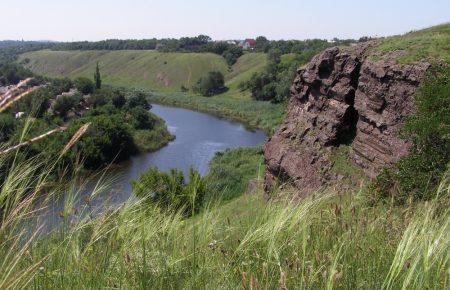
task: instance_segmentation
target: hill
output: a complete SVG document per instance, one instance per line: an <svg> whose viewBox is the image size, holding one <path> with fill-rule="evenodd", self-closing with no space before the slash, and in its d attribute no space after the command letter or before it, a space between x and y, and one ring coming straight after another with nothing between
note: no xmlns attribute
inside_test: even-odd
<svg viewBox="0 0 450 290"><path fill-rule="evenodd" d="M220 71L226 76L227 84L234 88L243 80L250 78L253 72L263 69L266 59L265 54L247 54L241 57L233 67L229 68L224 58L218 55L210 53L164 53L150 50L144 51L129 50L111 51L59 51L44 50L22 54L18 60L27 62L26 66L36 73L54 77L61 77L66 76L71 78L82 76L91 78L98 61L100 65L104 83L117 86L151 89L161 91L180 91L181 85L189 88L202 76L207 72L215 70Z"/></svg>

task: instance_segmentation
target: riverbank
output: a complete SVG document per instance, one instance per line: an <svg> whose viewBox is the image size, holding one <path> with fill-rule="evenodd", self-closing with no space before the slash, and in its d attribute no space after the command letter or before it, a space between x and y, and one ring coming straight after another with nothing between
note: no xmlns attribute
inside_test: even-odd
<svg viewBox="0 0 450 290"><path fill-rule="evenodd" d="M165 105L185 108L208 113L243 123L250 128L255 129L261 129L270 136L274 133L276 129L283 121L285 113L285 104L275 104L268 102L256 101L247 96L242 96L235 93L228 93L221 95L210 97L206 97L185 93L172 92L172 93L153 92L149 102Z"/></svg>
<svg viewBox="0 0 450 290"><path fill-rule="evenodd" d="M139 153L154 152L166 146L169 142L174 141L176 137L169 132L166 125L165 120L158 118L157 121L152 130L135 130L133 133L133 139L139 152Z"/></svg>

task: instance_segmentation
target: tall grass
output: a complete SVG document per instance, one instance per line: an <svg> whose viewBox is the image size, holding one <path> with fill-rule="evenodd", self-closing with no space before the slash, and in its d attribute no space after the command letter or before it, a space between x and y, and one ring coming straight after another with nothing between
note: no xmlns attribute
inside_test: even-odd
<svg viewBox="0 0 450 290"><path fill-rule="evenodd" d="M267 202L260 196L242 196L225 205L216 206L212 204L191 218L186 219L182 212L162 210L133 198L121 206L107 210L101 215L89 214L87 205L76 203L80 181L67 183L67 179L50 187L45 172L52 162L43 162L37 158L26 162L17 160L11 166L1 190L2 220L0 230L0 289L30 288L37 289L97 289L101 288L214 289L348 289L448 289L449 247L449 209L438 205L448 199L449 178L445 179L438 192L440 198L424 204L413 204L401 208L387 205L367 206L363 192L343 196L332 193L321 193L302 201L279 200ZM67 194L60 197L66 200L65 210L60 216L61 226L48 233L42 233L42 227L29 227L29 221L51 204L41 201L44 193L48 203L61 192L63 186ZM92 192L92 198L105 188L99 184Z"/></svg>

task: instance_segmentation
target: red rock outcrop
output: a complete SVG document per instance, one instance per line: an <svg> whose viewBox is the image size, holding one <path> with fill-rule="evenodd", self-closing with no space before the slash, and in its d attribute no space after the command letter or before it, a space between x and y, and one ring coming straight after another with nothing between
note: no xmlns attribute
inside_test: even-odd
<svg viewBox="0 0 450 290"><path fill-rule="evenodd" d="M430 64L426 63L416 63L402 66L388 61L375 62L367 60L365 53L370 44L363 44L343 51L336 47L328 49L313 58L306 68L299 70L291 90L291 97L285 122L264 146L264 153L266 165L265 189L269 190L279 181L289 181L304 195L318 189L335 177L330 173L331 161L326 153L327 148L344 144L351 144L350 160L356 165L362 168L368 176L375 177L383 167L391 165L408 152L409 144L398 136L399 129L402 127L405 117L414 111L413 96Z"/></svg>

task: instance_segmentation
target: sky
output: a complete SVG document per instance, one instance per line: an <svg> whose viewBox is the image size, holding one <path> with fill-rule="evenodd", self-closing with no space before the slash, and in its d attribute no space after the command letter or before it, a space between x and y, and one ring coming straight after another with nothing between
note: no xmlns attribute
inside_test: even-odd
<svg viewBox="0 0 450 290"><path fill-rule="evenodd" d="M343 38L358 38L362 36L384 36L398 34L450 21L450 0L305 0L172 0L6 0L0 0L0 39L48 40L63 41L98 40L114 38L124 39L161 38L191 36L206 34L217 40L250 38L263 35L270 39L304 39L313 38L330 39L334 37Z"/></svg>

